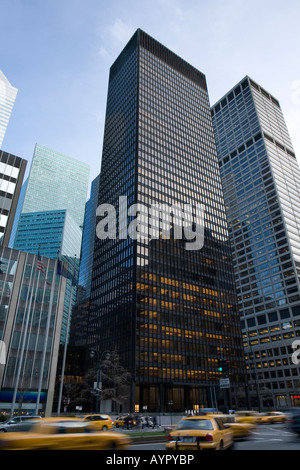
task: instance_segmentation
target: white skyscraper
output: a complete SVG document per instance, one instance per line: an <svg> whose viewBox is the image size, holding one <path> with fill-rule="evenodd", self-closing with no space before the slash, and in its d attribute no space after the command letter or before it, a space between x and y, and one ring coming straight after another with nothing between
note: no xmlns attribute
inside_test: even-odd
<svg viewBox="0 0 300 470"><path fill-rule="evenodd" d="M8 123L18 90L11 85L1 70L0 71L0 148L1 148Z"/></svg>

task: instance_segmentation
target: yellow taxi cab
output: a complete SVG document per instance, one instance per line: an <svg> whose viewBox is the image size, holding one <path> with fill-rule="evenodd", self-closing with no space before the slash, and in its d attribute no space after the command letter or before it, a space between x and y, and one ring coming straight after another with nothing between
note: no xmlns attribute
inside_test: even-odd
<svg viewBox="0 0 300 470"><path fill-rule="evenodd" d="M250 410L248 411L236 411L234 415L235 417L236 422L246 423L257 424L260 422L260 415L259 413L255 411Z"/></svg>
<svg viewBox="0 0 300 470"><path fill-rule="evenodd" d="M256 427L256 425L251 423L245 422L238 422L234 416L234 415L227 414L225 415L219 415L218 417L223 423L225 427L229 428L232 432L235 440L239 439L243 439L250 436L252 434Z"/></svg>
<svg viewBox="0 0 300 470"><path fill-rule="evenodd" d="M127 423L129 427L136 426L137 424L137 422L135 418L130 415L124 415L126 416L121 416L117 417L114 421L114 424L117 428L122 427L127 427Z"/></svg>
<svg viewBox="0 0 300 470"><path fill-rule="evenodd" d="M199 416L187 417L182 419L178 424L175 430L170 433L166 445L166 450L210 450L222 450L234 448L234 439L232 431L224 426L223 422L216 416L201 415Z"/></svg>
<svg viewBox="0 0 300 470"><path fill-rule="evenodd" d="M102 414L89 414L91 415L86 415L83 417L83 421L86 421L91 423L97 429L105 431L111 429L112 429L113 425L114 425L113 421L110 417L110 416Z"/></svg>
<svg viewBox="0 0 300 470"><path fill-rule="evenodd" d="M97 432L94 427L81 419L65 418L44 418L37 421L32 421L32 427L26 432L1 433L0 438L0 450L113 450L123 450L129 447L131 443L131 439L127 435L110 431L104 432L105 431Z"/></svg>
<svg viewBox="0 0 300 470"><path fill-rule="evenodd" d="M287 417L284 413L280 412L273 411L269 411L261 414L260 421L262 423L271 423L269 424L278 423L285 423L286 419L287 421Z"/></svg>

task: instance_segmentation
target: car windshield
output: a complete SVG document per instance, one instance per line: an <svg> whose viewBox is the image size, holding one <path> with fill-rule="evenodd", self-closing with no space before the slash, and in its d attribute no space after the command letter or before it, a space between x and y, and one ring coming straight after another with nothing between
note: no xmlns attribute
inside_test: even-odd
<svg viewBox="0 0 300 470"><path fill-rule="evenodd" d="M191 429L198 430L213 430L213 425L210 419L185 419L181 421L180 421L177 427L178 430L187 430Z"/></svg>

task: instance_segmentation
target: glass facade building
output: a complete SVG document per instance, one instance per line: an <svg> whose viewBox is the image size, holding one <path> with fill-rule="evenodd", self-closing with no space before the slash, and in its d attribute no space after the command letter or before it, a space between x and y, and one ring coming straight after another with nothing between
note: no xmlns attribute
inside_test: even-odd
<svg viewBox="0 0 300 470"><path fill-rule="evenodd" d="M74 272L76 279L78 278L80 255L82 236L82 230L77 224L68 210L51 211L28 213L21 213L19 221L18 228L14 244L14 248L18 250L47 257L55 260L59 256L61 260L67 262L69 266L70 274ZM71 306L76 304L76 289L72 289L72 282L70 278L67 282L62 329L61 342L64 344L68 335L67 328L70 305L70 300L72 296Z"/></svg>
<svg viewBox="0 0 300 470"><path fill-rule="evenodd" d="M300 172L280 105L277 99L250 78L246 77L212 107L212 115L228 221L241 319L252 406L265 407L288 407L299 404L299 366L292 363L292 343L300 334L300 299L299 295L300 253Z"/></svg>
<svg viewBox="0 0 300 470"><path fill-rule="evenodd" d="M67 209L79 227L83 225L89 178L89 165L80 161L48 148L39 144L36 144L32 162L22 209L22 213Z"/></svg>
<svg viewBox="0 0 300 470"><path fill-rule="evenodd" d="M10 117L14 104L18 90L10 84L10 83L1 70L0 71L0 150L2 147L3 141Z"/></svg>
<svg viewBox="0 0 300 470"><path fill-rule="evenodd" d="M56 276L52 287L53 276L56 271L56 261L48 258L42 257L46 278L38 268L38 256L4 247L0 247L0 339L5 345L6 355L5 360L0 365L0 410L6 412L10 411L35 412L36 405L38 413L42 411L47 415L51 415L56 379L56 372L66 287L66 279L62 276Z"/></svg>
<svg viewBox="0 0 300 470"><path fill-rule="evenodd" d="M75 255L79 261L80 255L82 232L67 209L51 211L27 213L21 213L19 221L19 225L14 244L14 248L18 250L38 254L40 247L40 255L55 259L59 253L62 258L65 257L74 258Z"/></svg>
<svg viewBox="0 0 300 470"><path fill-rule="evenodd" d="M24 186L24 192L22 206L18 208L20 215L16 227L14 238L11 242L13 248L36 254L40 251L41 255L55 258L59 255L63 261L67 261L72 275L75 266L76 277L78 273L82 236L82 231L89 178L89 165L48 148L37 143L34 153L29 175ZM68 282L61 340L63 344L68 336L67 328L70 299L72 295L72 306L76 301L76 293L72 286L71 279Z"/></svg>
<svg viewBox="0 0 300 470"><path fill-rule="evenodd" d="M90 294L92 273L93 259L96 224L96 211L98 203L99 180L100 174L92 181L91 188L90 197L86 204L85 214L83 228L80 263L79 276L78 282L84 292L80 295L89 298Z"/></svg>
<svg viewBox="0 0 300 470"><path fill-rule="evenodd" d="M123 409L142 411L145 406L151 411L197 409L202 406L213 406L221 403L223 395L219 388L218 359L223 356L230 360L231 399L236 406L238 399L244 399L245 376L235 288L223 197L205 76L172 52L142 31L138 29L110 69L104 140L98 205L108 204L116 209L117 230L115 239L99 239L98 231L95 241L88 336L88 346L98 350L99 355L108 350L118 354L121 365L130 372L131 384ZM155 204L164 204L168 207L188 205L195 210L196 204L204 204L204 247L200 250L188 250L185 239L176 236L177 214L168 238L159 233L149 238L149 225L157 228L155 214L149 224L148 211ZM137 214L139 220L136 238L130 230ZM98 210L97 226L103 221ZM194 229L197 220L193 211Z"/></svg>

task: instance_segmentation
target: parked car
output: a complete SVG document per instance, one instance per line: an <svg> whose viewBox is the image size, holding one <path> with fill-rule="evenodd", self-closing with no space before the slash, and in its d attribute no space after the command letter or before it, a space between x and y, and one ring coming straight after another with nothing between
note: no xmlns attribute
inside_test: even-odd
<svg viewBox="0 0 300 470"><path fill-rule="evenodd" d="M23 415L25 416L17 416L13 417L2 423L0 423L0 432L15 432L23 428L24 430L24 423L25 423L31 420L41 419L41 416L27 415Z"/></svg>
<svg viewBox="0 0 300 470"><path fill-rule="evenodd" d="M166 450L187 450L185 451L210 449L215 450L231 449L234 445L234 439L232 431L226 427L224 425L221 419L216 414L214 417L206 415L183 418L178 424L175 430L170 433L166 445Z"/></svg>
<svg viewBox="0 0 300 470"><path fill-rule="evenodd" d="M20 432L1 434L0 439L0 449L3 450L113 450L124 450L130 445L131 439L125 434L117 433L110 431L95 431L95 427L81 419L65 418L44 418L36 421L29 432Z"/></svg>

